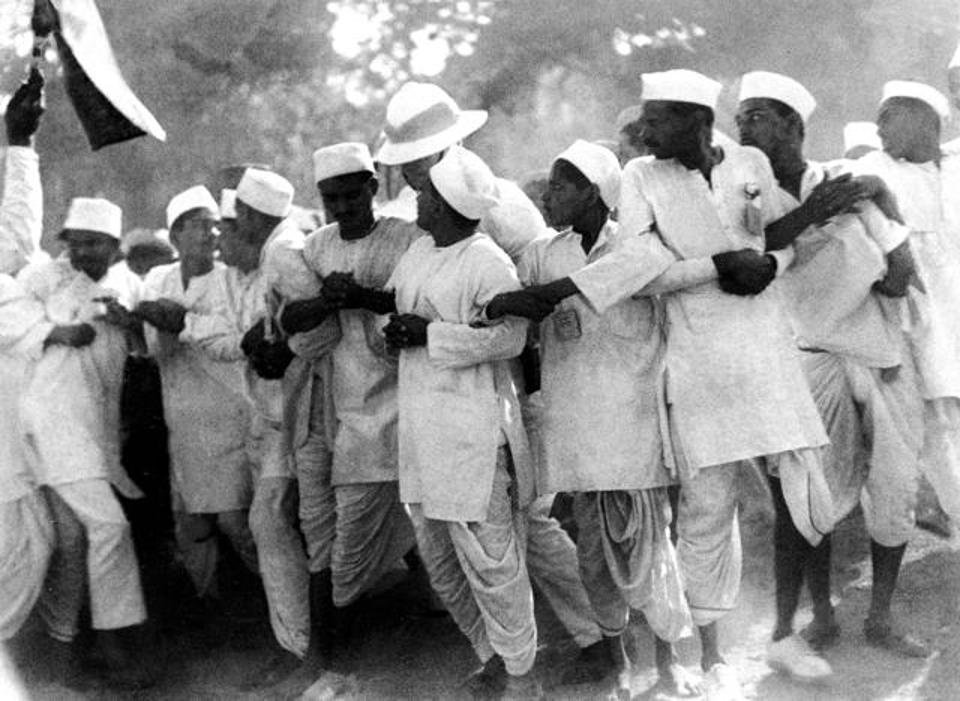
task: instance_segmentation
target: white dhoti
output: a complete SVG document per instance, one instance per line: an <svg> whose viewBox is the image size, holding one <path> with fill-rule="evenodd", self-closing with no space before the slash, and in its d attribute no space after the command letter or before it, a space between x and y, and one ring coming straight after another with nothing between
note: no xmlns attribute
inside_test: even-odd
<svg viewBox="0 0 960 701"><path fill-rule="evenodd" d="M651 629L662 640L673 642L691 633L692 622L690 611L684 596L684 589L676 554L670 538L671 509L666 487L646 490L583 492L574 495L574 512L579 531L577 546L581 575L603 633L608 636L620 635L627 626L630 609L642 611Z"/></svg>
<svg viewBox="0 0 960 701"><path fill-rule="evenodd" d="M579 647L584 648L601 640L601 631L595 618L588 595L580 575L577 547L560 525L550 514L555 495L540 496L524 512L519 520L524 521L526 536L526 559L529 576L536 589L545 597L557 618L573 638Z"/></svg>
<svg viewBox="0 0 960 701"><path fill-rule="evenodd" d="M498 461L486 520L481 522L442 521L425 517L419 503L409 506L421 555L434 589L460 628L469 639L481 661L486 662L494 653L501 656L509 673L513 675L526 674L532 667L536 656L537 634L531 585L527 572L524 553L515 523L515 510L511 498L512 480L508 473L509 457L506 448L498 450Z"/></svg>
<svg viewBox="0 0 960 701"><path fill-rule="evenodd" d="M398 484L394 481L389 482L340 485L334 488L336 504L336 535L333 545L331 562L334 604L340 608L350 604L375 585L386 572L399 563L403 555L413 547L415 540L412 524L399 499Z"/></svg>
<svg viewBox="0 0 960 701"><path fill-rule="evenodd" d="M880 370L869 368L838 355L826 353L804 353L803 364L814 398L830 439L830 444L823 449L825 475L833 497L838 520L849 513L859 501L862 505L868 532L875 541L886 547L898 547L908 541L914 529L914 512L917 494L918 462L923 434L923 408L912 362L906 359L895 374L888 373L885 380Z"/></svg>
<svg viewBox="0 0 960 701"><path fill-rule="evenodd" d="M327 436L328 432L325 415L326 406L319 380L312 380L316 383L310 403L301 410L309 411L309 422L304 443L295 449L295 472L299 486L299 510L300 528L303 533L307 549L309 572L316 573L331 567L333 545L336 534L337 520L337 502L331 482L332 470L332 454Z"/></svg>
<svg viewBox="0 0 960 701"><path fill-rule="evenodd" d="M109 483L104 479L89 479L66 484L53 485L52 488L82 524L87 542L86 565L92 624L93 629L108 630L138 625L147 619L137 561L129 524Z"/></svg>
<svg viewBox="0 0 960 701"><path fill-rule="evenodd" d="M41 594L49 560L52 551L54 535L49 513L39 491L34 491L12 502L0 503L0 642L12 638L24 623Z"/></svg>
<svg viewBox="0 0 960 701"><path fill-rule="evenodd" d="M249 515L249 526L257 548L259 567L267 600L272 629L279 645L302 659L306 654L310 636L309 582L306 555L297 525L298 503L297 481L289 464L279 425L259 417L255 421L252 450L258 457L259 474L255 480L255 492Z"/></svg>
<svg viewBox="0 0 960 701"><path fill-rule="evenodd" d="M955 523L960 523L960 399L952 396L924 401L924 440L920 460L920 469L932 486L943 509Z"/></svg>

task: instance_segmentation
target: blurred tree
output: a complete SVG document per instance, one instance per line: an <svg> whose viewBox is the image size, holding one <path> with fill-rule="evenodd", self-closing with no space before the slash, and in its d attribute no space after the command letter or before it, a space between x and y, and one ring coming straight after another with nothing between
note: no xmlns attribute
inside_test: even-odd
<svg viewBox="0 0 960 701"><path fill-rule="evenodd" d="M806 83L821 103L808 132L814 156L829 157L836 153L843 121L872 118L881 82L894 76L915 77L943 87L945 64L953 49L957 24L956 0L769 0L333 0L182 0L166 3L149 0L97 0L127 82L169 132L167 145L142 139L91 154L63 96L55 64L48 69L48 111L39 141L45 178L48 232L56 229L70 195L103 193L124 206L127 226L159 226L165 202L176 191L207 176L223 163L242 161L268 162L294 180L301 204L314 204L309 155L318 144L349 138L373 143L379 131L385 102L399 83L410 78L439 81L464 105L491 110L490 123L470 141L497 169L516 177L535 169L575 137L607 138L618 110L639 100L640 73L679 65L701 70L731 85L746 69L780 70ZM31 0L0 0L0 93L7 93L24 74ZM723 98L720 123L728 129L736 94L728 89Z"/></svg>

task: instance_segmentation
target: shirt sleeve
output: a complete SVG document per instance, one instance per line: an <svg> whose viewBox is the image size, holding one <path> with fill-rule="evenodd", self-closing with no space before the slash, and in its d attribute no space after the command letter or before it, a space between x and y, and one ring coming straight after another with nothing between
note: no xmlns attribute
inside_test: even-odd
<svg viewBox="0 0 960 701"><path fill-rule="evenodd" d="M859 216L868 234L882 250L884 254L888 254L908 240L910 229L904 225L888 219L872 201L865 201L858 204L860 211Z"/></svg>
<svg viewBox="0 0 960 701"><path fill-rule="evenodd" d="M42 353L44 341L54 326L46 318L43 306L38 300L27 294L13 278L0 274L0 352L37 360Z"/></svg>
<svg viewBox="0 0 960 701"><path fill-rule="evenodd" d="M440 367L450 369L467 367L483 363L513 358L519 355L526 343L528 320L515 317L506 317L491 325L479 325L483 317L482 311L494 296L503 292L521 289L515 266L508 260L499 257L495 260L480 259L470 272L468 283L472 288L474 316L473 323L432 322L427 327L427 349L430 360Z"/></svg>
<svg viewBox="0 0 960 701"><path fill-rule="evenodd" d="M304 257L302 248L286 242L279 242L270 252L267 262L269 275L268 279L272 291L276 292L284 300L297 300L313 298L319 295L321 287L319 279L315 273L311 270Z"/></svg>
<svg viewBox="0 0 960 701"><path fill-rule="evenodd" d="M584 298L597 313L601 314L615 304L638 294L677 261L654 233L631 234L623 237L621 245L606 255L575 272L570 277Z"/></svg>
<svg viewBox="0 0 960 701"><path fill-rule="evenodd" d="M10 146L6 149L3 194L0 204L0 272L14 274L39 253L43 215L43 202L39 168L39 159L35 150L29 147Z"/></svg>
<svg viewBox="0 0 960 701"><path fill-rule="evenodd" d="M718 278L718 273L711 257L676 261L669 264L665 271L648 284L643 287L638 296L649 296L668 293L714 281Z"/></svg>

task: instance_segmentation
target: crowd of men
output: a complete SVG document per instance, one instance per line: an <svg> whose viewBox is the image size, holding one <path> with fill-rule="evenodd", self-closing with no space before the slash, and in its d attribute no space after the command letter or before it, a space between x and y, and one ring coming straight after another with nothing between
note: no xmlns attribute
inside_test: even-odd
<svg viewBox="0 0 960 701"><path fill-rule="evenodd" d="M831 675L828 649L845 633L896 655L926 657L931 649L892 620L891 603L906 545L914 532L920 483L929 482L949 522L960 518L960 153L940 140L950 101L933 87L909 80L886 83L871 137L829 164L806 160L802 147L816 99L790 76L758 71L742 76L736 122L740 144L716 135L713 119L722 85L690 69L644 74L641 106L624 113L620 146L577 140L553 159L538 204L460 143L484 125L487 112L462 109L437 85L408 82L390 100L377 153L362 143L327 144L313 154L314 177L328 223L306 234L292 217L293 185L265 166L238 167L219 193L189 182L165 209L169 243L143 231L121 251L122 210L104 198L73 198L59 234L65 253L52 260L40 249L42 199L34 136L40 117L38 85L25 83L6 109L7 155L0 224L0 430L0 640L13 638L35 607L56 651L67 659L86 604L113 684L148 684L141 632L147 616L134 542L120 501L143 495L120 463L120 412L124 370L131 357L156 359L161 381L176 547L199 597L216 595L219 544L227 542L263 586L276 643L300 664L279 686L294 695L334 664L355 608L399 562L420 573L471 645L481 665L463 687L479 698L539 698L534 585L581 649L563 683L599 683L628 694L632 665L623 637L631 617L642 617L652 633L659 680L676 694L741 699L740 683L720 647L718 624L737 604L742 558L737 512L742 472L763 476L775 509L776 622L766 656L771 668L813 682ZM859 504L871 541L874 589L862 631L840 631L830 598L830 532ZM378 168L399 167L416 200L378 205ZM702 676L680 665L674 643L697 633ZM576 540L550 515L556 494L569 495ZM800 633L793 622L804 581L813 600L814 622Z"/></svg>

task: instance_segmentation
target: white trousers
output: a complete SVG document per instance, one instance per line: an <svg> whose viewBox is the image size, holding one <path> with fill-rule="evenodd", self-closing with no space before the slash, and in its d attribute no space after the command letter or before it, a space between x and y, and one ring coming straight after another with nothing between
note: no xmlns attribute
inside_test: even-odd
<svg viewBox="0 0 960 701"><path fill-rule="evenodd" d="M82 526L86 541L85 560L85 573L74 554L62 552L59 563L56 551L48 584L52 595L45 595L41 602L41 613L52 636L70 642L76 633L85 575L88 581L92 628L103 630L123 628L143 623L147 616L130 526L108 481L104 479L90 479L71 483L51 486L51 502L57 534L73 540L69 518L57 518L57 512L65 507Z"/></svg>
<svg viewBox="0 0 960 701"><path fill-rule="evenodd" d="M259 572L256 547L249 525L249 510L235 510L216 513L190 513L175 509L173 513L176 540L179 553L186 570L194 585L198 597L217 596L216 571L220 555L218 532L225 535L246 567L255 574Z"/></svg>
<svg viewBox="0 0 960 701"><path fill-rule="evenodd" d="M300 658L306 656L310 634L309 579L306 556L297 526L297 482L294 478L261 476L255 484L254 496L249 515L249 526L256 545L261 576L267 600L272 629L279 645Z"/></svg>
<svg viewBox="0 0 960 701"><path fill-rule="evenodd" d="M48 510L39 491L35 491L11 502L0 503L0 642L12 638L24 623L41 594L54 542L54 531Z"/></svg>

